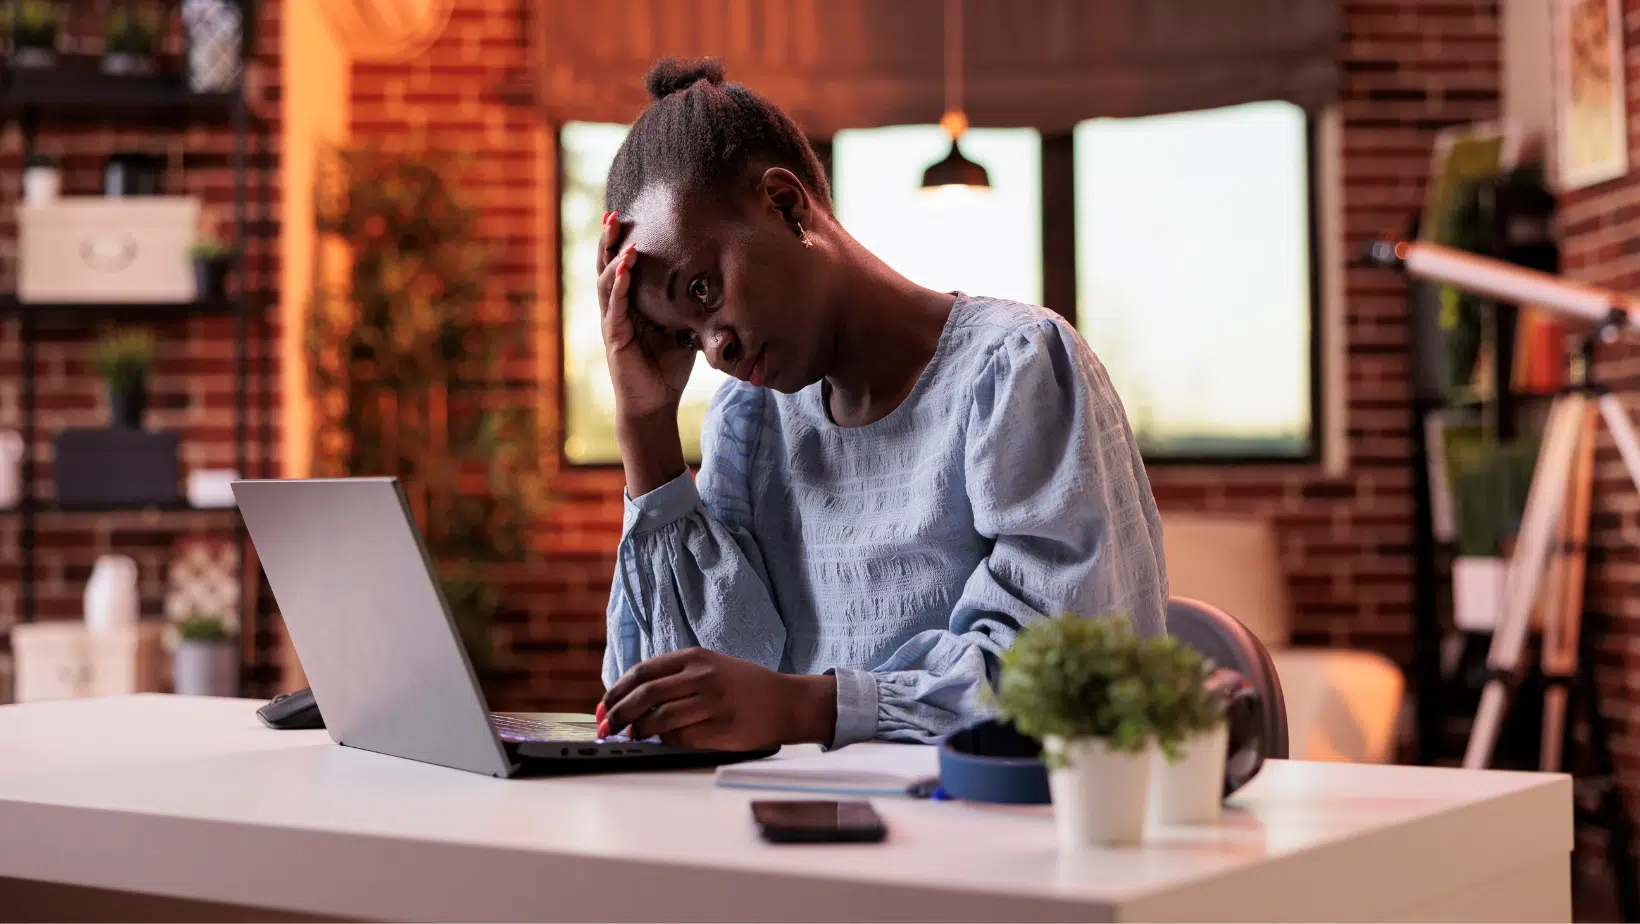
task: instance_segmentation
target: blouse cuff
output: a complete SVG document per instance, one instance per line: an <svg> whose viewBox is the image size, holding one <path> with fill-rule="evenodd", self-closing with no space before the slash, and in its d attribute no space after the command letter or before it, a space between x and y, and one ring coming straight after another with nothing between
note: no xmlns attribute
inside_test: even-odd
<svg viewBox="0 0 1640 924"><path fill-rule="evenodd" d="M836 723L831 749L841 748L849 744L871 740L876 737L878 721L878 691L875 677L867 671L845 668L831 670L836 679Z"/></svg>
<svg viewBox="0 0 1640 924"><path fill-rule="evenodd" d="M624 505L623 534L628 535L641 535L671 524L685 517L696 508L700 500L691 472L686 467L683 472L671 481L635 499L623 491Z"/></svg>

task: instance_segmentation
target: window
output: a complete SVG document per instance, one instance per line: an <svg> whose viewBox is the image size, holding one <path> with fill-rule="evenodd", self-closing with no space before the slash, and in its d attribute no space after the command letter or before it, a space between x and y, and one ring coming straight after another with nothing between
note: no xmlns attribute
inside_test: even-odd
<svg viewBox="0 0 1640 924"><path fill-rule="evenodd" d="M864 246L922 286L1044 303L1045 276L1067 303L1074 284L1077 326L1108 369L1148 461L1299 460L1319 457L1311 123L1302 109L1286 103L1269 102L1151 118L1090 120L1047 143L1030 129L974 129L963 135L962 151L989 171L990 194L920 190L922 171L945 156L950 142L938 126L922 125L843 131L831 139L831 179L839 220ZM561 131L565 458L572 464L618 464L613 401L599 327L593 267L608 166L627 129L622 125L571 123ZM699 460L699 429L710 397L726 378L699 359L679 418L687 458ZM1044 194L1054 210L1049 223L1074 230L1044 242ZM1057 179L1044 191L1044 172Z"/></svg>
<svg viewBox="0 0 1640 924"><path fill-rule="evenodd" d="M1310 455L1314 442L1313 286L1309 121L1300 107L1273 102L1141 119L1087 121L1074 132L1077 307L1078 327L1107 367L1146 457L1168 458L1295 458Z"/></svg>
<svg viewBox="0 0 1640 924"><path fill-rule="evenodd" d="M604 190L609 167L629 127L621 124L567 123L560 132L561 191L560 210L564 455L567 462L578 465L614 464L620 461L615 425L615 401L603 344L596 290L596 250L604 209ZM686 459L697 462L700 456L700 429L711 397L728 376L710 367L699 355L680 407L679 424Z"/></svg>
<svg viewBox="0 0 1640 924"><path fill-rule="evenodd" d="M924 169L946 156L951 140L938 125L916 125L839 132L833 140L833 196L840 222L862 245L916 283L942 291L964 291L1038 304L1042 302L1041 141L1037 131L1026 129L978 129L967 132L960 143L965 156L985 166L993 189L986 195L953 188L928 194L919 188Z"/></svg>

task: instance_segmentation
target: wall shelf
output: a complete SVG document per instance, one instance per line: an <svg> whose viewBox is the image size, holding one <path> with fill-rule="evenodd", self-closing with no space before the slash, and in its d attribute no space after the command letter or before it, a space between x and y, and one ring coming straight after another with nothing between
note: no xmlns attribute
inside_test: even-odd
<svg viewBox="0 0 1640 924"><path fill-rule="evenodd" d="M27 315L37 323L49 323L61 320L94 320L98 319L160 321L202 316L231 316L240 309L240 302L236 299L171 303L52 303L22 302L13 294L0 295L0 318Z"/></svg>
<svg viewBox="0 0 1640 924"><path fill-rule="evenodd" d="M214 120L225 123L234 118L240 94L233 92L195 93L177 76L116 76L102 73L100 56L60 55L57 66L47 69L12 69L5 71L0 89L0 113L9 118L19 117L51 124L140 123L145 121L185 119L189 121Z"/></svg>

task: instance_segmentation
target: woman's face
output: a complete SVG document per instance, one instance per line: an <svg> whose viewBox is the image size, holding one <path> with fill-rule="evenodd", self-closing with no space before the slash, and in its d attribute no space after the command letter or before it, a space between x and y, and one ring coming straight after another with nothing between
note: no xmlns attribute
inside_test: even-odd
<svg viewBox="0 0 1640 924"><path fill-rule="evenodd" d="M753 384L793 393L820 379L830 364L834 336L825 303L821 251L805 247L781 210L780 193L750 192L738 203L701 195L687 195L664 186L649 186L637 197L628 213L619 216L638 255L632 269L632 290L640 335L647 350L703 350L712 367Z"/></svg>

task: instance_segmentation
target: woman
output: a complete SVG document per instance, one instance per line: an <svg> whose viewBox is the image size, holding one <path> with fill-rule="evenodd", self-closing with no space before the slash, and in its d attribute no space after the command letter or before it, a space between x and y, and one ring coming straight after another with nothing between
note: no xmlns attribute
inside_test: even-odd
<svg viewBox="0 0 1640 924"><path fill-rule="evenodd" d="M1142 634L1161 633L1166 587L1158 516L1132 433L1101 364L1065 320L1039 307L921 288L868 252L836 222L823 169L801 132L778 108L739 85L725 85L717 62L673 59L657 64L645 80L653 102L635 123L610 167L597 283L627 486L624 528L610 603L600 728L685 746L736 749L809 741L832 747L875 738L929 742L987 714L983 691L994 679L997 658L1024 624L1060 613L1127 613ZM677 408L697 350L734 379L715 394L705 422L698 484L685 466L677 424Z"/></svg>

